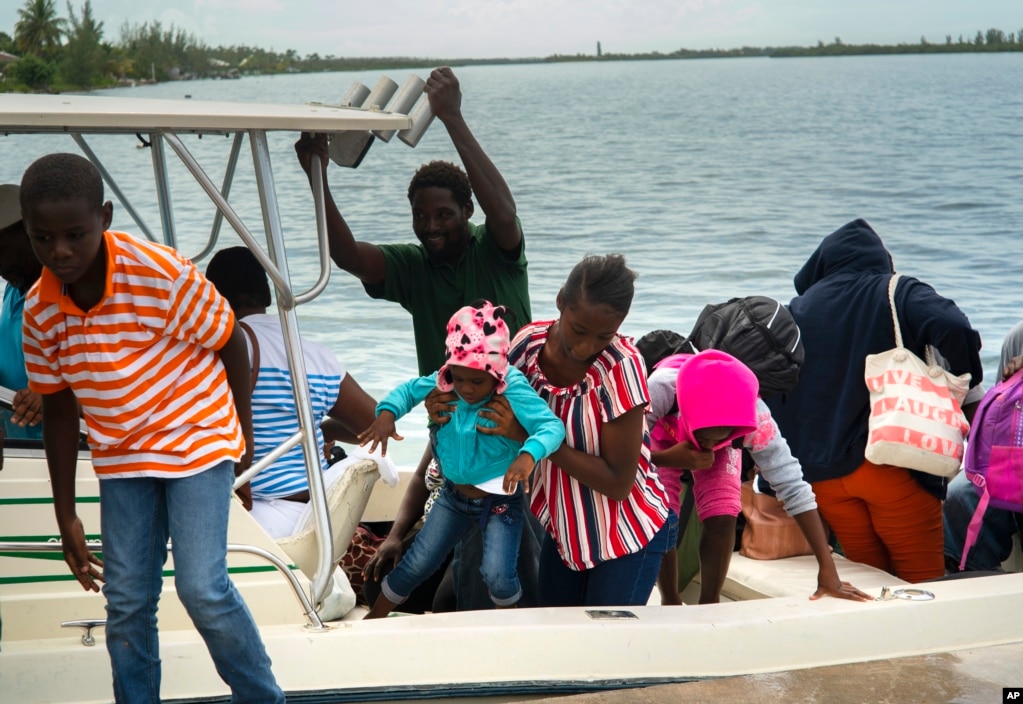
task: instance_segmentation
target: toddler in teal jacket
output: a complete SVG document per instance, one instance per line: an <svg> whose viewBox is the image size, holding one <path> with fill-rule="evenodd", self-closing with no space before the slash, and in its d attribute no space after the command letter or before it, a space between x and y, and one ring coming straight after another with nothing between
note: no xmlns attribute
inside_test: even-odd
<svg viewBox="0 0 1023 704"><path fill-rule="evenodd" d="M447 362L433 375L413 379L397 387L378 404L376 421L359 437L373 451L378 443L385 453L388 439L400 440L393 423L423 401L434 388L458 394L448 423L432 429L435 455L445 479L444 487L420 532L400 563L381 583L381 594L367 618L382 617L404 601L415 587L431 575L473 522L482 526L484 540L483 577L496 607L511 607L522 597L516 567L523 518L521 481L527 493L529 478L535 464L558 449L565 438L565 426L538 395L519 370L508 365L509 338L505 308L481 300L457 311L447 325ZM494 427L494 422L479 412L494 394L503 394L528 437L522 443L477 431L477 427Z"/></svg>

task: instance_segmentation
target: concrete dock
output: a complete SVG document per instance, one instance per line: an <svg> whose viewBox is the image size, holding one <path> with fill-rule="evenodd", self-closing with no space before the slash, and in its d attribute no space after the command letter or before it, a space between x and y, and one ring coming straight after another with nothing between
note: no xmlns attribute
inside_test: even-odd
<svg viewBox="0 0 1023 704"><path fill-rule="evenodd" d="M993 704L1003 701L1003 687L1023 687L1023 642L955 652L769 674L722 678L687 683L662 685L638 689L609 691L528 700L536 704L699 704L709 702L726 702L734 704Z"/></svg>

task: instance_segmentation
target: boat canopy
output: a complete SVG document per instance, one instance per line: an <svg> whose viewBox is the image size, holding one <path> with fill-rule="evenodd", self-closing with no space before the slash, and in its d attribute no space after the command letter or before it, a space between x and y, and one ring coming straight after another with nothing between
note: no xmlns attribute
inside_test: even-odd
<svg viewBox="0 0 1023 704"><path fill-rule="evenodd" d="M402 130L412 126L409 116L376 110L315 103L303 104L278 104L139 98L124 98L117 96L8 94L0 97L0 131L10 134L15 133L79 132L88 133L134 133L166 130L181 133L235 133L241 130L275 131L279 130L333 133L354 130Z"/></svg>

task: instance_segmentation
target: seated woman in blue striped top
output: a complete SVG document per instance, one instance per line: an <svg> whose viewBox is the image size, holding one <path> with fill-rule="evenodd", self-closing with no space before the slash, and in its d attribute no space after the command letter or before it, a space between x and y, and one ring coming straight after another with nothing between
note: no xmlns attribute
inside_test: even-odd
<svg viewBox="0 0 1023 704"><path fill-rule="evenodd" d="M255 383L252 394L253 430L255 443L254 462L259 460L299 430L299 423L279 317L265 314L271 298L267 275L253 254L246 247L233 247L219 251L208 264L206 276L229 302L237 318L247 330L250 359L258 359ZM317 424L317 447L323 447L325 441L358 444L356 435L374 421L376 402L343 367L330 349L303 338L302 347L314 417ZM290 536L304 523L309 497L303 448L299 444L252 480L252 515L275 540ZM344 465L329 467L325 457L321 456L325 487L330 487L343 473ZM386 479L389 470L394 473L390 460L375 458L381 466L381 475ZM256 356L253 346L254 340L259 352Z"/></svg>

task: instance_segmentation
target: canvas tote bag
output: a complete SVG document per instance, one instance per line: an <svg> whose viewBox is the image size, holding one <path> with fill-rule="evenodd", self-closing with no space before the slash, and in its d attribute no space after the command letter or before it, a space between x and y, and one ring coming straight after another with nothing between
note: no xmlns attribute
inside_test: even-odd
<svg viewBox="0 0 1023 704"><path fill-rule="evenodd" d="M894 274L889 283L888 296L894 327L896 347L878 354L867 355L865 362L865 380L870 396L870 413L865 458L871 462L909 468L944 477L951 477L959 471L964 452L964 439L970 427L960 407L968 390L970 374L953 375L934 362L932 350L927 346L927 363L904 347L894 297L899 274Z"/></svg>

